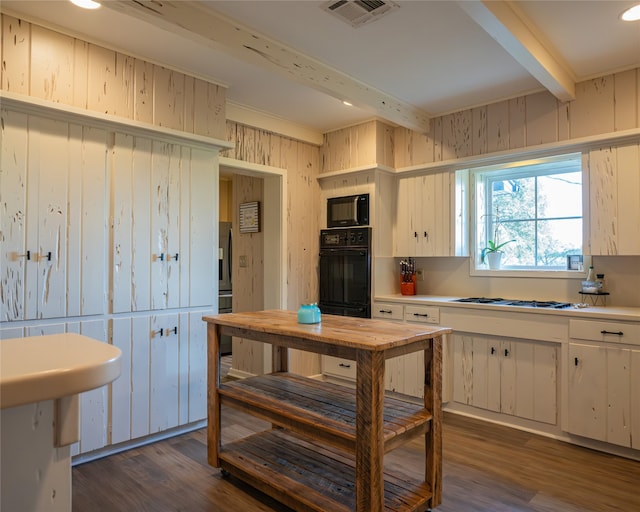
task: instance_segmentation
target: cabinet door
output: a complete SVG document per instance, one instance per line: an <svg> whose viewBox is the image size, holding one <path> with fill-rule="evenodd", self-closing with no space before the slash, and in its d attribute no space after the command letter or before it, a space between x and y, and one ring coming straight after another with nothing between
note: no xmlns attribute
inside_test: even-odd
<svg viewBox="0 0 640 512"><path fill-rule="evenodd" d="M528 342L511 343L515 362L515 409L514 414L521 417L552 424L557 424L557 345Z"/></svg>
<svg viewBox="0 0 640 512"><path fill-rule="evenodd" d="M606 347L607 379L607 416L606 421L607 429L606 442L627 447L631 447L631 390L630 386L631 378L631 350L614 347Z"/></svg>
<svg viewBox="0 0 640 512"><path fill-rule="evenodd" d="M640 350L631 350L631 369L630 373L631 383L631 431L632 449L640 449Z"/></svg>
<svg viewBox="0 0 640 512"><path fill-rule="evenodd" d="M418 214L415 209L420 205L416 203L415 178L400 178L398 182L397 211L396 218L396 255L401 257L414 256L418 254L417 220Z"/></svg>
<svg viewBox="0 0 640 512"><path fill-rule="evenodd" d="M569 379L568 428L571 433L594 439L605 441L607 436L607 389L606 374L607 370L606 349L600 346L570 343L569 348L568 374Z"/></svg>
<svg viewBox="0 0 640 512"><path fill-rule="evenodd" d="M523 346L527 345L527 342L521 341L514 342L503 340L500 345L500 411L506 414L515 415L517 402L516 397L517 384L516 367L516 352Z"/></svg>
<svg viewBox="0 0 640 512"><path fill-rule="evenodd" d="M150 367L150 432L154 433L178 426L179 422L179 358L180 330L177 313L151 316Z"/></svg>
<svg viewBox="0 0 640 512"><path fill-rule="evenodd" d="M107 136L104 130L83 127L59 121L4 111L3 115L2 166L2 203L3 207L1 252L3 257L1 287L2 319L18 320L86 315L103 313L106 302L106 230L107 226L106 197L106 162Z"/></svg>
<svg viewBox="0 0 640 512"><path fill-rule="evenodd" d="M21 320L25 318L26 266L32 263L27 258L27 183L28 140L27 133L28 115L2 109L0 160L2 172L0 192L0 206L2 210L0 217L0 256L2 264L0 266L0 321Z"/></svg>
<svg viewBox="0 0 640 512"><path fill-rule="evenodd" d="M592 255L640 255L640 204L638 200L640 193L640 148L637 143L627 146L602 149L591 151L589 155L589 204L591 205L589 213L590 251Z"/></svg>
<svg viewBox="0 0 640 512"><path fill-rule="evenodd" d="M176 262L176 256L180 250L180 184L181 149L178 145L157 141L152 141L151 204L151 309L158 309L175 308L179 306L179 255Z"/></svg>
<svg viewBox="0 0 640 512"><path fill-rule="evenodd" d="M472 404L473 382L473 339L470 335L452 334L453 358L453 380L453 400L460 403L467 404Z"/></svg>

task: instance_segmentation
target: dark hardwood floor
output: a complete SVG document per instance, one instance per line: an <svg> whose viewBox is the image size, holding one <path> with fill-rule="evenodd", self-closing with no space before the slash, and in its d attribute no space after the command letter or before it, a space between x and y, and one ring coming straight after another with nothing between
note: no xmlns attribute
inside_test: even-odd
<svg viewBox="0 0 640 512"><path fill-rule="evenodd" d="M567 444L513 429L451 414L445 413L443 452L443 502L437 512L483 512L520 511L561 512L640 511L640 463ZM73 512L95 511L212 512L276 511L285 512L290 510L234 478L222 478L218 469L208 466L206 459L206 430L197 431L74 467L73 472ZM223 416L223 443L267 427L266 423L226 407ZM423 472L422 440L415 440L385 456L385 465L402 467L404 471Z"/></svg>

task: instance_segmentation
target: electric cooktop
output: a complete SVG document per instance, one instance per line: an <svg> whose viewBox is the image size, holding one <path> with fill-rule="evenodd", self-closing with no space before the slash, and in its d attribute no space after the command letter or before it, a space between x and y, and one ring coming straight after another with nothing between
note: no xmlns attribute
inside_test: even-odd
<svg viewBox="0 0 640 512"><path fill-rule="evenodd" d="M550 301L526 300L518 300L498 298L476 297L453 299L453 302L471 303L482 304L502 305L526 307L537 308L562 309L572 307L571 303L564 302Z"/></svg>

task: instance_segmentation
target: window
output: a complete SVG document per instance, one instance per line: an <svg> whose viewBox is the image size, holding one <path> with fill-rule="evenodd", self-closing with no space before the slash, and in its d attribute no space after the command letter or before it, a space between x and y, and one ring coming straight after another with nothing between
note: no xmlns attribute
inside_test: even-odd
<svg viewBox="0 0 640 512"><path fill-rule="evenodd" d="M553 271L567 270L568 256L582 255L582 180L581 157L579 153L557 157L545 158L476 169L472 172L472 181L475 185L475 220L475 243L476 251L475 268L479 270L488 268L486 255L497 247L502 252L500 270Z"/></svg>

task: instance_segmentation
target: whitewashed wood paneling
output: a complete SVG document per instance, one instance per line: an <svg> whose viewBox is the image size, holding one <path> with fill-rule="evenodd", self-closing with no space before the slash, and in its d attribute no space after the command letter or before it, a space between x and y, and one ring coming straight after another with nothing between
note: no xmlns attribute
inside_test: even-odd
<svg viewBox="0 0 640 512"><path fill-rule="evenodd" d="M131 382L131 438L137 438L145 436L150 433L150 346L152 339L151 322L148 316L132 317Z"/></svg>
<svg viewBox="0 0 640 512"><path fill-rule="evenodd" d="M26 285L25 280L26 266L32 264L26 257L27 247L27 167L28 145L27 128L28 116L24 114L2 110L2 137L0 151L0 163L2 170L2 186L0 190L0 204L2 211L0 218L1 233L0 242L2 264L0 271L0 317L2 321L20 320L25 318Z"/></svg>
<svg viewBox="0 0 640 512"><path fill-rule="evenodd" d="M640 350L631 350L630 388L631 392L630 400L631 406L631 414L630 419L631 425L630 429L631 435L631 447L634 449L640 449Z"/></svg>
<svg viewBox="0 0 640 512"><path fill-rule="evenodd" d="M189 392L188 393L189 400L188 405L188 421L193 422L202 420L207 417L207 332L206 325L202 320L202 316L213 314L213 310L208 311L196 312L189 313L188 377Z"/></svg>
<svg viewBox="0 0 640 512"><path fill-rule="evenodd" d="M571 138L578 138L597 134L613 132L615 128L614 117L615 106L614 87L614 75L608 75L576 84L576 99L571 102L570 110L571 120Z"/></svg>
<svg viewBox="0 0 640 512"><path fill-rule="evenodd" d="M121 372L120 377L111 383L110 406L111 413L110 418L111 432L110 443L115 444L131 440L132 396L132 322L131 318L116 318L111 321L111 343L122 351L121 362Z"/></svg>
<svg viewBox="0 0 640 512"><path fill-rule="evenodd" d="M102 387L80 394L80 416L81 420L80 431L80 447L83 453L89 452L103 447L107 445L108 393L109 386L102 386ZM105 320L101 320L80 321L80 334L84 335L97 340L105 342L107 338Z"/></svg>
<svg viewBox="0 0 640 512"><path fill-rule="evenodd" d="M640 255L640 143L616 148L617 190L618 214L618 237L617 244L620 255Z"/></svg>
<svg viewBox="0 0 640 512"><path fill-rule="evenodd" d="M630 427L631 411L630 393L631 349L608 348L606 356L607 372L607 397L606 422L607 430L606 441L618 445L631 447L631 431Z"/></svg>
<svg viewBox="0 0 640 512"><path fill-rule="evenodd" d="M162 431L178 426L179 422L179 350L181 333L177 314L163 314L151 316L150 359L150 432L154 433Z"/></svg>

